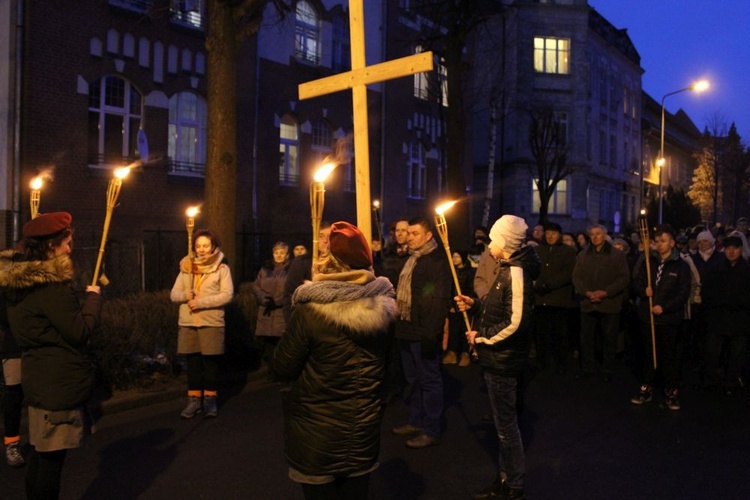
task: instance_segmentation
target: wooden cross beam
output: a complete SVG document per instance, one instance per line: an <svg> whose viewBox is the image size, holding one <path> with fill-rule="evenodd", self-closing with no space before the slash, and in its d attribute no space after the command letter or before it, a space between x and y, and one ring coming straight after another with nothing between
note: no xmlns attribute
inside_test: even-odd
<svg viewBox="0 0 750 500"><path fill-rule="evenodd" d="M349 0L350 39L351 45L351 71L309 82L299 85L299 99L303 100L349 89L353 91L354 140L357 220L357 225L371 244L372 233L371 222L368 112L367 101L367 85L433 70L433 52L426 52L370 66L366 66L363 0Z"/></svg>

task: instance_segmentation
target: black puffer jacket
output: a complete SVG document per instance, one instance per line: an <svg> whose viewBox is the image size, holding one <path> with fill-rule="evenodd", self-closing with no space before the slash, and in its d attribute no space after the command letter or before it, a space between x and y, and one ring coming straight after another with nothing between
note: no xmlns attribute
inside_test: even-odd
<svg viewBox="0 0 750 500"><path fill-rule="evenodd" d="M73 409L83 404L90 396L94 379L94 367L87 355L87 344L92 333L98 327L102 302L100 294L87 293L84 304L80 304L71 285L73 267L71 259L66 255L44 261L17 261L13 259L14 251L0 252L0 286L6 298L10 328L23 352L23 378L22 383L28 403L35 407L52 411Z"/></svg>
<svg viewBox="0 0 750 500"><path fill-rule="evenodd" d="M508 377L517 377L521 372L528 356L530 341L531 317L534 305L534 297L533 280L539 275L540 265L538 257L533 247L527 246L514 253L509 259L500 261L500 271L484 302L475 301L474 308L481 307L476 340L476 349L481 366L486 370L497 375Z"/></svg>
<svg viewBox="0 0 750 500"><path fill-rule="evenodd" d="M300 286L294 296L295 305L287 331L275 351L271 372L279 379L293 382L284 400L286 456L290 466L305 475L330 475L344 477L371 469L376 464L380 446L381 384L384 377L386 356L391 337L390 330L397 313L392 287L387 279L381 277L365 285L325 281ZM365 296L350 301L352 294L360 293L354 287L360 287Z"/></svg>

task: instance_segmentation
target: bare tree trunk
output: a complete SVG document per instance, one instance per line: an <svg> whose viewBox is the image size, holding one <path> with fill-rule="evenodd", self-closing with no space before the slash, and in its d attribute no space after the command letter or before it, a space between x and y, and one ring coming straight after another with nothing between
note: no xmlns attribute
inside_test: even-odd
<svg viewBox="0 0 750 500"><path fill-rule="evenodd" d="M488 158L488 166L487 181L486 196L484 202L483 213L481 225L488 227L494 188L494 174L496 157L497 127L496 120L497 108L493 99L490 104L490 140Z"/></svg>
<svg viewBox="0 0 750 500"><path fill-rule="evenodd" d="M208 97L207 156L205 178L204 220L207 226L219 236L222 242L222 248L232 269L236 261L236 207L237 187L236 104L236 73L238 44L237 39L237 28L232 19L232 11L228 3L217 0L209 0L208 5L207 65Z"/></svg>

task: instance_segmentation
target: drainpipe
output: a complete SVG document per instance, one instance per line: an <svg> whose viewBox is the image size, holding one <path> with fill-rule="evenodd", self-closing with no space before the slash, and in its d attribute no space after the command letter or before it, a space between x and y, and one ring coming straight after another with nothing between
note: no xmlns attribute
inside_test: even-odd
<svg viewBox="0 0 750 500"><path fill-rule="evenodd" d="M21 197L20 185L21 181L21 121L22 99L23 37L23 19L24 15L23 0L17 0L16 5L15 47L16 51L14 75L15 77L13 123L13 192L12 196L13 232L13 242L20 241L20 221L21 207L20 203Z"/></svg>

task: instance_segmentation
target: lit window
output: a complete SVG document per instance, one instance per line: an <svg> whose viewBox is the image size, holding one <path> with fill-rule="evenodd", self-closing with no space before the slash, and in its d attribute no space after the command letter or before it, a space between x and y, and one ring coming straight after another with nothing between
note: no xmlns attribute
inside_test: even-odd
<svg viewBox="0 0 750 500"><path fill-rule="evenodd" d="M319 65L319 23L318 14L308 1L299 1L296 6L295 15L295 57L300 61L311 64Z"/></svg>
<svg viewBox="0 0 750 500"><path fill-rule="evenodd" d="M206 103L202 97L190 92L183 92L175 95L169 100L168 151L171 165L170 169L172 173L204 175L206 151L206 126L207 122Z"/></svg>
<svg viewBox="0 0 750 500"><path fill-rule="evenodd" d="M153 6L153 0L109 0L109 4L113 6L118 7L129 10L134 12L145 13L149 11Z"/></svg>
<svg viewBox="0 0 750 500"><path fill-rule="evenodd" d="M185 26L202 30L205 18L205 0L171 0L171 6L170 10L172 22Z"/></svg>
<svg viewBox="0 0 750 500"><path fill-rule="evenodd" d="M88 153L89 164L96 165L120 165L131 162L138 156L137 147L137 138L138 132L141 127L142 96L129 81L117 76L106 76L92 83L89 88Z"/></svg>
<svg viewBox="0 0 750 500"><path fill-rule="evenodd" d="M569 66L570 40L566 38L542 37L534 37L534 68L536 72L558 74L569 74Z"/></svg>
<svg viewBox="0 0 750 500"><path fill-rule="evenodd" d="M548 208L548 214L568 214L568 194L567 179L561 179L556 185L553 193L549 201ZM532 213L539 213L541 204L538 188L535 180L532 179Z"/></svg>
<svg viewBox="0 0 750 500"><path fill-rule="evenodd" d="M420 199L424 199L426 194L426 167L424 161L424 154L422 146L417 142L413 142L410 146L410 156L408 166L408 194L409 198Z"/></svg>
<svg viewBox="0 0 750 500"><path fill-rule="evenodd" d="M299 181L298 136L298 126L296 121L289 115L284 115L280 127L279 158L279 180L282 185L297 185Z"/></svg>
<svg viewBox="0 0 750 500"><path fill-rule="evenodd" d="M414 96L421 99L440 103L444 106L448 107L448 85L447 81L448 73L443 58L437 63L433 72L427 73L421 72L414 74ZM424 51L423 47L417 46L414 53L420 53Z"/></svg>

